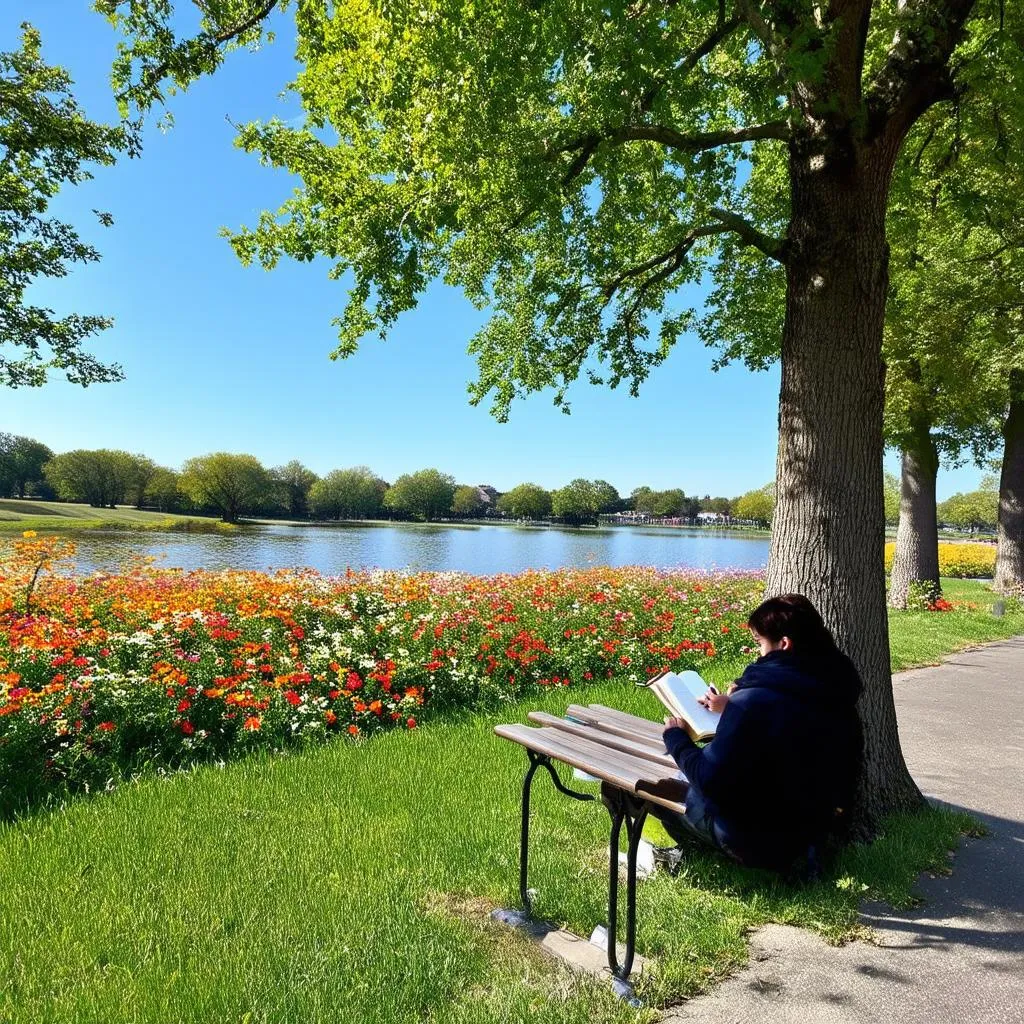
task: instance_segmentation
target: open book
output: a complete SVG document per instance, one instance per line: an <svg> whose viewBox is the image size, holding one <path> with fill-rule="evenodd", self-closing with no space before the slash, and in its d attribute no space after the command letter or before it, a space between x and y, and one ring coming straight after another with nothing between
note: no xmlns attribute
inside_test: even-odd
<svg viewBox="0 0 1024 1024"><path fill-rule="evenodd" d="M685 671L679 674L668 672L654 677L645 683L639 684L648 687L660 700L671 716L682 718L687 724L687 730L695 741L710 740L715 734L722 713L710 711L696 701L708 692L708 685L695 671Z"/></svg>

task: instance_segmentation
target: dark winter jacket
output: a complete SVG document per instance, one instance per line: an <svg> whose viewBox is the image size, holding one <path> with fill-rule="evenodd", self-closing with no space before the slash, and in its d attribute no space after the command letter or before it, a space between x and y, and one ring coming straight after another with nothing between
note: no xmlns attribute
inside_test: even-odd
<svg viewBox="0 0 1024 1024"><path fill-rule="evenodd" d="M850 808L862 757L862 734L855 706L862 684L852 662L838 651L819 658L788 651L771 651L746 668L723 713L714 739L702 750L682 728L667 729L665 745L691 783L698 788L713 818L720 841L746 864L783 869L830 829L837 808Z"/></svg>

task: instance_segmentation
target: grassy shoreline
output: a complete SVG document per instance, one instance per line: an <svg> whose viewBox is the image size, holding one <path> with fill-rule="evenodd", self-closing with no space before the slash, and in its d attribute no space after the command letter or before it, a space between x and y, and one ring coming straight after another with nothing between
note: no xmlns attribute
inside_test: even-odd
<svg viewBox="0 0 1024 1024"><path fill-rule="evenodd" d="M454 715L412 732L387 732L365 742L338 742L286 756L259 754L230 765L147 779L0 827L0 1019L14 1024L61 1019L102 1024L113 1021L405 1021L493 1024L510 1021L616 1024L652 1019L612 999L606 985L567 975L520 936L488 921L489 908L516 903L519 793L525 762L521 750L492 736L496 721L521 721L532 707L560 711L572 700L608 703L655 718L661 708L647 691L614 681L579 690L535 692L495 713ZM888 821L878 842L846 851L820 883L799 889L704 853L691 857L679 877L656 876L640 885L638 948L654 965L639 989L650 1005L662 1005L698 993L745 963L747 931L769 921L801 925L837 943L861 934L857 911L863 897L911 906L919 872L948 870L948 850L975 827L966 816L933 810ZM539 912L584 935L605 918L607 816L598 804L577 805L540 784L535 789L530 874ZM947 596L979 606L971 612L891 612L894 667L907 668L981 641L1024 632L1024 612L992 617L993 594L978 583L947 581ZM708 662L708 680L728 683L736 664ZM648 838L664 843L659 824L648 824Z"/></svg>
<svg viewBox="0 0 1024 1024"><path fill-rule="evenodd" d="M0 499L0 535L15 535L27 530L54 532L89 530L200 532L235 532L238 528L212 517L154 512L125 507L102 509L83 504L41 501L30 499Z"/></svg>

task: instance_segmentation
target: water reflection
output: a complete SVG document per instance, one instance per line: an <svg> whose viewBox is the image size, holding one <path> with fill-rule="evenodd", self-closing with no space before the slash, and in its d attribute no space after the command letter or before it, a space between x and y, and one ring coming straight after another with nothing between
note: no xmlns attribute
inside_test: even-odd
<svg viewBox="0 0 1024 1024"><path fill-rule="evenodd" d="M79 548L77 564L84 571L117 569L133 556L157 555L160 565L187 568L274 569L307 566L328 574L342 573L348 568L376 567L409 570L454 570L483 574L569 566L645 564L649 565L747 569L762 568L767 561L768 540L699 530L622 527L579 530L506 526L469 526L398 524L378 526L301 527L271 526L246 529L234 535L122 532L83 532L74 536Z"/></svg>

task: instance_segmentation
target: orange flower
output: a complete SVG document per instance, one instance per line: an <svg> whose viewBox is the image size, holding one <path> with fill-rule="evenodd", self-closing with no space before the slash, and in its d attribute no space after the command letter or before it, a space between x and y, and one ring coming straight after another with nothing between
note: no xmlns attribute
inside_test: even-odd
<svg viewBox="0 0 1024 1024"><path fill-rule="evenodd" d="M348 731L351 735L355 736L359 734L359 728L354 723L348 726Z"/></svg>
<svg viewBox="0 0 1024 1024"><path fill-rule="evenodd" d="M252 732L259 731L261 727L261 716L250 716L245 719L243 726L244 729Z"/></svg>

